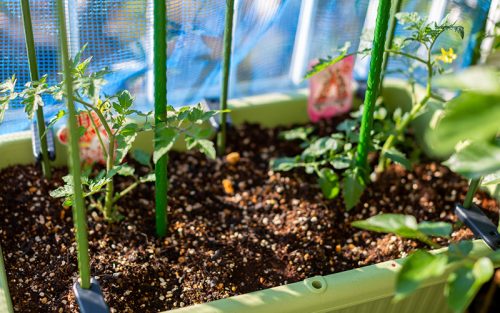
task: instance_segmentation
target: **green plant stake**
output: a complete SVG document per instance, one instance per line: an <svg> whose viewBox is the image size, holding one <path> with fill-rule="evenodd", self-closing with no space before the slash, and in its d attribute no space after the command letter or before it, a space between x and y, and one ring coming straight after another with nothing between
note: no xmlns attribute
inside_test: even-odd
<svg viewBox="0 0 500 313"><path fill-rule="evenodd" d="M467 209L468 209L471 207L473 200L473 198L476 192L480 185L482 179L480 178L476 179L473 179L470 181L468 190L466 196L464 200L463 207Z"/></svg>
<svg viewBox="0 0 500 313"><path fill-rule="evenodd" d="M30 71L31 81L38 81L39 77L36 54L30 9L29 0L21 0L22 15L23 19L25 38ZM36 111L37 126L40 142L40 146L42 154L42 170L45 178L50 179L51 177L51 169L48 151L47 137L44 135L46 130L43 109L40 105Z"/></svg>
<svg viewBox="0 0 500 313"><path fill-rule="evenodd" d="M361 124L359 142L356 161L358 167L365 169L367 168L367 158L370 145L370 133L372 129L374 108L380 86L382 65L384 54L385 42L390 14L391 0L380 0L378 8L377 20L375 28L373 47L371 53L371 57L370 68L367 81L367 89L364 102L363 114Z"/></svg>
<svg viewBox="0 0 500 313"><path fill-rule="evenodd" d="M224 154L226 145L227 125L227 103L230 71L231 55L234 8L234 0L226 0L225 30L224 31L224 58L223 62L222 85L220 101L221 119L220 127L221 127L217 140L217 150L219 157Z"/></svg>
<svg viewBox="0 0 500 313"><path fill-rule="evenodd" d="M70 161L70 166L73 182L74 201L73 202L73 215L76 231L77 252L80 277L80 286L85 289L90 288L90 269L87 231L86 214L84 205L81 181L81 174L79 150L79 131L76 118L76 112L73 100L73 82L71 72L68 48L64 0L58 0L57 3L59 26L60 45L63 68L65 93L68 111L68 126L70 134L70 143L69 147Z"/></svg>
<svg viewBox="0 0 500 313"><path fill-rule="evenodd" d="M167 113L167 67L166 65L167 59L166 55L167 51L167 16L165 0L154 0L154 87L155 109L155 129L158 130L166 123ZM156 232L159 237L165 237L168 227L167 207L168 201L168 177L167 171L168 155L166 154L156 161L155 167L156 183L155 181L156 191L155 197L156 205ZM155 150L157 150L157 146L160 139L160 133L155 130Z"/></svg>

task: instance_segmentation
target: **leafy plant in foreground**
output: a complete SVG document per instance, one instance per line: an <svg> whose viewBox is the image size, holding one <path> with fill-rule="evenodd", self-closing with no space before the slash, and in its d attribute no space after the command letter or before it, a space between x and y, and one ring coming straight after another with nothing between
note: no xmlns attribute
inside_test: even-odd
<svg viewBox="0 0 500 313"><path fill-rule="evenodd" d="M425 221L418 224L414 216L410 215L392 214L379 214L364 220L356 221L352 223L352 226L371 231L389 233L393 233L401 237L420 241L433 248L440 248L440 245L431 240L430 237L449 237L452 231L452 225L444 222L429 222Z"/></svg>
<svg viewBox="0 0 500 313"><path fill-rule="evenodd" d="M473 180L481 179L486 174L482 184L498 187L500 180L500 143L498 136L500 129L498 122L500 118L500 77L497 70L479 67L474 67L452 76L445 77L437 82L439 86L462 90L461 94L446 104L444 110L436 113L434 129L427 134L426 138L436 151L446 154L452 149L456 150L445 163L453 170ZM398 275L396 285L396 299L401 299L412 293L425 282L432 278L447 275L448 279L445 291L449 306L454 312L461 312L466 309L483 284L489 281L493 275L495 265L500 264L500 251L491 251L484 256L473 254L471 241L463 241L451 244L447 251L435 253L419 250L409 256L405 261ZM429 235L446 236L451 232L451 225L441 222L433 223L431 228L426 226L427 222L416 224L414 217L389 214L381 214L362 221L355 221L352 226L373 231L394 233L402 237L420 240L434 248L438 246L428 241L419 232Z"/></svg>
<svg viewBox="0 0 500 313"><path fill-rule="evenodd" d="M463 312L470 303L482 285L491 279L494 271L494 264L500 263L500 251L492 251L485 256L478 256L472 252L473 244L469 241L462 241L450 245L446 251L433 253L423 250L418 250L406 258L397 276L395 300L401 300L415 291L428 280L446 275L448 276L445 292L449 306L454 312ZM364 220L353 222L353 226L362 229L385 233L393 233L401 237L418 240L433 248L441 247L428 237L448 237L451 233L452 227L449 223L441 222L422 222L417 224L416 220L413 216L396 214L380 214Z"/></svg>
<svg viewBox="0 0 500 313"><path fill-rule="evenodd" d="M409 168L411 163L403 152L395 147L405 142L405 133L411 122L425 110L430 100L443 101L432 91L432 81L434 76L445 72L444 64L451 63L456 57L452 49L447 49L442 48L436 53L435 45L441 35L448 31L457 32L462 39L464 35L464 28L456 25L445 18L441 23L428 22L416 13L397 13L397 19L411 34L407 37L395 38L391 49L386 50L390 55L400 57L408 65L399 72L407 76L412 92L412 106L409 112L402 112L401 108L394 111L392 121L379 128L375 127L372 136L372 151L379 151L379 161L377 171L383 171L390 161L397 162ZM290 170L296 167L304 167L308 173L315 173L318 177L318 181L326 198L331 199L338 195L340 189L338 175L335 171L342 171L343 181L342 185L344 199L347 209L354 207L358 202L366 185L371 170L354 162L354 156L359 139L359 120L353 121L345 121L349 124L351 134L335 134L330 137L314 138L304 143L305 150L301 155L290 158L282 158L272 162L272 168L279 171ZM348 44L342 48L339 56L323 58L305 75L307 79L352 54L347 54ZM424 98L419 98L416 93L416 80L413 76L416 70L422 70L426 72L426 85ZM329 144L331 148L325 149L313 150L313 156L309 153L312 147L321 147L325 144ZM405 48L420 52L413 54L405 52ZM377 120L376 114L382 114L379 106L376 110L374 119ZM334 140L337 140L336 149L331 149ZM370 50L363 50L355 53L364 54Z"/></svg>
<svg viewBox="0 0 500 313"><path fill-rule="evenodd" d="M444 77L436 83L443 87L461 90L461 94L446 104L444 110L438 111L434 117L434 128L426 134L427 141L436 151L445 155L453 150L453 154L444 163L454 171L470 179L479 179L484 176L483 183L498 193L500 184L500 75L497 69L482 67L474 67L452 76Z"/></svg>

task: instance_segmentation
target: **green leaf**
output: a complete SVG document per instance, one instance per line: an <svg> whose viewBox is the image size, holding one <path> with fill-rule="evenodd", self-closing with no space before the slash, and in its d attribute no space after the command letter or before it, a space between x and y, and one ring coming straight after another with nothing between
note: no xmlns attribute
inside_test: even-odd
<svg viewBox="0 0 500 313"><path fill-rule="evenodd" d="M73 201L72 197L66 197L68 198L64 199L63 206L69 207L73 205Z"/></svg>
<svg viewBox="0 0 500 313"><path fill-rule="evenodd" d="M53 127L55 123L61 119L61 118L65 116L66 112L63 110L59 110L55 116L51 119L47 126L47 128L49 128Z"/></svg>
<svg viewBox="0 0 500 313"><path fill-rule="evenodd" d="M416 12L399 12L395 14L395 16L399 23L403 25L408 24L422 24L424 21L422 17Z"/></svg>
<svg viewBox="0 0 500 313"><path fill-rule="evenodd" d="M407 257L401 269L398 274L396 282L396 294L395 298L397 301L402 299L418 289L425 281L431 278L440 276L444 274L447 267L447 257L443 254L432 254L423 250L419 250Z"/></svg>
<svg viewBox="0 0 500 313"><path fill-rule="evenodd" d="M139 179L141 183L150 182L154 182L156 179L155 173L148 173L148 174L144 176Z"/></svg>
<svg viewBox="0 0 500 313"><path fill-rule="evenodd" d="M270 163L271 169L274 171L289 171L297 167L298 167L297 161L298 161L296 157L282 157L284 158L280 158L272 159Z"/></svg>
<svg viewBox="0 0 500 313"><path fill-rule="evenodd" d="M146 166L150 166L151 155L148 153L144 151L139 149L134 149L131 154L134 159L139 163L142 165Z"/></svg>
<svg viewBox="0 0 500 313"><path fill-rule="evenodd" d="M121 163L125 157L132 146L137 135L137 133L128 131L124 132L123 131L116 135L116 151L115 158L117 163ZM107 151L107 147L105 147L106 149Z"/></svg>
<svg viewBox="0 0 500 313"><path fill-rule="evenodd" d="M349 168L352 160L346 156L342 155L336 155L336 156L331 159L330 158L330 163L335 169L340 170Z"/></svg>
<svg viewBox="0 0 500 313"><path fill-rule="evenodd" d="M73 186L70 184L66 184L56 189L49 192L49 195L54 198L60 198L71 197L73 194Z"/></svg>
<svg viewBox="0 0 500 313"><path fill-rule="evenodd" d="M103 187L107 184L118 171L120 167L116 167L118 168L113 169L109 172L107 176L103 176L97 177L89 182L89 187L90 193L95 193L100 192ZM88 193L84 196L88 196L89 194Z"/></svg>
<svg viewBox="0 0 500 313"><path fill-rule="evenodd" d="M214 133L214 129L213 128L199 127L193 127L194 137L200 139L204 139L208 138Z"/></svg>
<svg viewBox="0 0 500 313"><path fill-rule="evenodd" d="M280 138L283 139L290 141L299 139L297 140L307 141L308 136L313 132L314 128L312 127L299 127L294 129L286 131L281 132L279 135Z"/></svg>
<svg viewBox="0 0 500 313"><path fill-rule="evenodd" d="M356 221L352 223L352 226L363 229L373 231L387 233L393 233L401 237L418 240L429 245L433 245L432 241L430 240L428 236L441 236L446 237L450 235L453 227L450 224L442 222L423 222L418 225L415 217L411 215L393 214L378 214L380 215L373 216L365 220Z"/></svg>
<svg viewBox="0 0 500 313"><path fill-rule="evenodd" d="M117 96L120 106L120 108L124 113L128 112L129 108L133 105L134 99L130 93L129 91L125 90L123 91L121 91Z"/></svg>
<svg viewBox="0 0 500 313"><path fill-rule="evenodd" d="M464 259L471 253L473 246L472 242L468 240L462 240L461 242L455 243L450 244L449 248L447 253L451 262L460 261Z"/></svg>
<svg viewBox="0 0 500 313"><path fill-rule="evenodd" d="M461 312L465 311L483 284L487 282L492 276L494 271L494 267L490 259L483 257L476 261L473 265L467 264L457 269L450 275L445 292L447 294L449 307L455 312Z"/></svg>
<svg viewBox="0 0 500 313"><path fill-rule="evenodd" d="M500 263L500 250L497 250L493 252L489 255L489 257L493 264L496 264Z"/></svg>
<svg viewBox="0 0 500 313"><path fill-rule="evenodd" d="M25 106L25 111L30 119L32 119L34 115L38 108L43 106L44 104L42 96L49 93L49 88L46 82L47 80L47 75L44 75L40 80L28 82L25 89L22 91L21 96L23 98L22 102Z"/></svg>
<svg viewBox="0 0 500 313"><path fill-rule="evenodd" d="M196 139L196 147L209 158L211 159L215 159L216 155L216 153L213 141L206 139Z"/></svg>
<svg viewBox="0 0 500 313"><path fill-rule="evenodd" d="M347 211L348 210L352 209L359 201L364 190L365 186L362 177L358 175L358 171L354 170L352 171L346 171L343 182L343 196Z"/></svg>
<svg viewBox="0 0 500 313"><path fill-rule="evenodd" d="M86 131L86 128L83 126L79 126L78 129L78 133L79 137L85 136L84 135Z"/></svg>
<svg viewBox="0 0 500 313"><path fill-rule="evenodd" d="M337 63L342 60L347 56L347 52L350 46L350 42L346 42L344 46L343 47L339 49L339 55L335 57L327 56L327 58L326 59L320 58L317 64L314 65L311 70L307 72L304 78L305 79L307 79L311 77L324 70L330 66Z"/></svg>
<svg viewBox="0 0 500 313"><path fill-rule="evenodd" d="M187 120L193 123L199 123L203 121L202 118L204 116L204 112L200 107L196 106L192 106L187 112L188 112L187 116Z"/></svg>
<svg viewBox="0 0 500 313"><path fill-rule="evenodd" d="M164 127L159 127L155 128L155 150L153 154L153 160L155 165L159 159L163 156L170 151L179 136L179 132L174 128L168 127L162 126Z"/></svg>
<svg viewBox="0 0 500 313"><path fill-rule="evenodd" d="M352 226L363 229L372 231L388 233L394 233L400 236L407 238L415 238L419 236L418 225L416 220L414 216L409 215L395 214L380 214L371 217L365 220L356 221L352 223Z"/></svg>
<svg viewBox="0 0 500 313"><path fill-rule="evenodd" d="M474 66L456 73L455 73L438 77L434 80L434 84L439 87L462 90L486 95L500 95L500 77L496 71L491 68L489 68L482 66Z"/></svg>
<svg viewBox="0 0 500 313"><path fill-rule="evenodd" d="M413 169L411 163L406 157L403 153L394 148L392 148L387 151L384 154L385 157L405 167L405 169L409 170Z"/></svg>
<svg viewBox="0 0 500 313"><path fill-rule="evenodd" d="M473 179L495 173L500 170L500 146L494 144L481 142L476 142L465 147L453 154L444 164L448 166L452 170L468 178Z"/></svg>
<svg viewBox="0 0 500 313"><path fill-rule="evenodd" d="M449 237L452 231L452 225L448 223L444 222L432 222L424 221L418 224L418 230L425 234L429 236L440 237Z"/></svg>
<svg viewBox="0 0 500 313"><path fill-rule="evenodd" d="M338 195L340 190L339 181L338 177L332 169L328 168L322 168L319 173L318 181L324 196L328 199L334 199Z"/></svg>
<svg viewBox="0 0 500 313"><path fill-rule="evenodd" d="M468 139L474 141L486 141L494 138L500 130L500 95L487 95L476 93L466 92L449 102L443 115L437 123L436 128L426 134L426 139L430 146L439 153L447 153L453 149L459 142Z"/></svg>
<svg viewBox="0 0 500 313"><path fill-rule="evenodd" d="M14 90L15 88L16 80L15 76L12 76L12 78L6 80L0 83L0 123L2 122L5 112L8 109L10 101L15 100L13 99L17 98L17 92L16 94Z"/></svg>
<svg viewBox="0 0 500 313"><path fill-rule="evenodd" d="M322 137L315 140L302 152L302 156L305 157L309 156L314 157L322 156L330 151L336 151L339 147L338 141L336 139L329 137Z"/></svg>
<svg viewBox="0 0 500 313"><path fill-rule="evenodd" d="M500 171L493 173L485 176L482 181L482 185L485 186L496 185L500 184Z"/></svg>
<svg viewBox="0 0 500 313"><path fill-rule="evenodd" d="M132 167L128 165L125 164L121 166L120 167L117 171L117 175L118 174L122 176L133 176L135 172L135 169Z"/></svg>

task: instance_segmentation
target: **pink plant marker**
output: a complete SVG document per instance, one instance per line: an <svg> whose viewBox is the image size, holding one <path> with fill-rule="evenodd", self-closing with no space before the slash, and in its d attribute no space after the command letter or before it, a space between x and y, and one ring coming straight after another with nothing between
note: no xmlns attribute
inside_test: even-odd
<svg viewBox="0 0 500 313"><path fill-rule="evenodd" d="M310 80L310 92L308 100L308 114L312 122L317 122L321 119L325 119L348 112L352 106L352 75L354 63L354 56L349 56L339 62L332 65L314 76ZM318 63L315 60L311 65Z"/></svg>
<svg viewBox="0 0 500 313"><path fill-rule="evenodd" d="M107 147L109 143L108 137L106 132L95 112L91 112L91 116L86 112L80 112L77 116L77 122L78 126L84 127L86 132L79 138L80 150L80 155L81 161L87 164L91 164L98 163L105 164L106 160L100 144L99 139L90 119L92 118L100 134L104 144ZM69 140L67 127L64 126L58 131L57 136L60 142L66 145Z"/></svg>

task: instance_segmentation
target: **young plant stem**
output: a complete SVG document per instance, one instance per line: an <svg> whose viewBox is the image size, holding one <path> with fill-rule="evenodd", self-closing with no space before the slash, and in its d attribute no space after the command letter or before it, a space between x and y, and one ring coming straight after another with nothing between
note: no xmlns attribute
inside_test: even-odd
<svg viewBox="0 0 500 313"><path fill-rule="evenodd" d="M154 87L155 109L155 128L160 129L166 123L167 113L167 30L167 9L165 0L154 0ZM158 236L162 237L166 236L168 225L167 209L168 201L168 177L167 171L168 155L166 154L159 159L155 165L155 183L156 191L155 196L156 231ZM159 132L155 132L155 143L159 141Z"/></svg>
<svg viewBox="0 0 500 313"><path fill-rule="evenodd" d="M433 74L432 62L431 57L431 47L428 51L428 57L427 62L419 58L419 62L425 62L427 70L426 95L417 103L412 105L412 108L409 114L403 116L400 122L396 125L395 129L395 133L391 134L385 141L380 153L379 162L376 171L379 172L383 172L388 164L388 161L385 155L394 145L397 138L403 135L405 130L408 126L416 117L419 113L425 106L429 100L433 97L432 92L431 85Z"/></svg>
<svg viewBox="0 0 500 313"><path fill-rule="evenodd" d="M90 115L90 110L96 113L107 134L109 143L107 148L106 148L95 123L93 120L92 116L88 115L96 132L101 145L103 149L106 160L106 172L109 173L113 168L115 164L115 160L114 149L116 138L114 133L108 123L105 117L102 113L96 106L89 103L75 96L75 101L80 103L84 105L89 113ZM114 200L114 181L112 177L106 184L105 198L103 212L105 219L109 221L113 220L114 213L113 210L115 201Z"/></svg>
<svg viewBox="0 0 500 313"><path fill-rule="evenodd" d="M112 176L106 184L105 200L104 205L104 216L106 220L111 221L113 220L113 215L114 200L113 202L114 194L114 180ZM109 142L107 154L106 165L106 170L108 174L114 168L114 148L115 138L114 134L110 134L112 135L108 135Z"/></svg>
<svg viewBox="0 0 500 313"><path fill-rule="evenodd" d="M356 163L359 168L366 169L368 166L367 162L368 152L371 145L370 138L370 134L372 129L374 108L380 87L381 74L383 57L391 5L391 0L380 0L379 4L373 44L373 48L371 52L371 57L370 68L367 81L367 89L364 102L364 105L359 138L359 144L357 148L357 154Z"/></svg>
<svg viewBox="0 0 500 313"><path fill-rule="evenodd" d="M114 196L113 201L113 205L121 198L136 188L141 182L138 180L137 180L119 193Z"/></svg>
<svg viewBox="0 0 500 313"><path fill-rule="evenodd" d="M482 178L477 178L479 179L472 179L469 184L468 190L464 200L463 207L467 209L468 209L472 206L473 200L473 198L476 192L480 185Z"/></svg>
<svg viewBox="0 0 500 313"><path fill-rule="evenodd" d="M70 60L68 48L66 24L64 0L57 0L57 5L59 28L61 59L62 58L66 95L66 101L68 109L68 126L70 133L70 166L73 182L74 201L73 202L73 214L76 232L78 264L80 275L80 286L85 289L90 288L90 268L86 216L86 212L83 199L83 193L81 181L81 174L79 150L79 132L76 117L76 110L74 105L73 90L73 80L71 75Z"/></svg>
<svg viewBox="0 0 500 313"><path fill-rule="evenodd" d="M222 110L221 115L220 131L217 138L217 152L219 156L224 155L226 146L227 128L227 113L224 111L227 110L227 104L229 85L230 74L231 58L232 37L233 29L234 4L234 0L226 0L225 30L224 31L224 57L223 61L222 86L220 100L220 109Z"/></svg>
<svg viewBox="0 0 500 313"><path fill-rule="evenodd" d="M95 131L99 141L101 147L105 147L105 145L99 130L91 114L93 112L89 109L86 109L87 113L90 118L91 123L94 130ZM103 154L106 159L108 158L108 154L106 150L107 149L103 149Z"/></svg>
<svg viewBox="0 0 500 313"><path fill-rule="evenodd" d="M21 5L24 29L27 52L31 79L33 81L38 81L39 77L35 46L32 24L29 2L29 0L21 0ZM46 179L51 179L51 168L48 151L48 147L46 130L43 107L39 106L36 111L37 127L40 143L40 147L42 155L41 165L43 174Z"/></svg>

